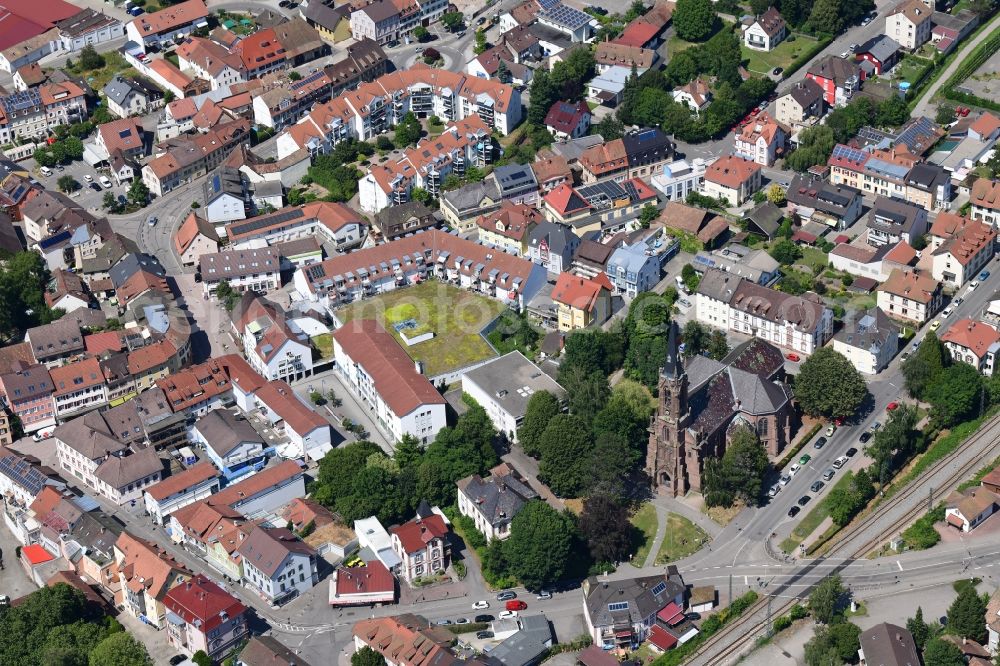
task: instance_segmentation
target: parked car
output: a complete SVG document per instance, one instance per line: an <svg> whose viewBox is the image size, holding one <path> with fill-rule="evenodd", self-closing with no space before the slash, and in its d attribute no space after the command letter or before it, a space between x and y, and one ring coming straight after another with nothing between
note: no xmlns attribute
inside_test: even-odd
<svg viewBox="0 0 1000 666"><path fill-rule="evenodd" d="M979 286L979 282L976 280L974 280L969 283L968 291L970 292L974 290Z"/></svg>
<svg viewBox="0 0 1000 666"><path fill-rule="evenodd" d="M89 174L85 174L83 177L86 183L93 183L93 176Z"/></svg>
<svg viewBox="0 0 1000 666"><path fill-rule="evenodd" d="M515 611L506 610L501 612L497 615L499 619L503 619L516 618L519 614Z"/></svg>
<svg viewBox="0 0 1000 666"><path fill-rule="evenodd" d="M697 621L701 619L700 613L694 612L690 612L685 614L685 618L689 621Z"/></svg>
<svg viewBox="0 0 1000 666"><path fill-rule="evenodd" d="M870 439L872 435L870 431L865 431L860 435L859 440L862 444L866 443Z"/></svg>
<svg viewBox="0 0 1000 666"><path fill-rule="evenodd" d="M825 434L827 437L831 437L834 433L836 429L836 425L830 424L826 429Z"/></svg>
<svg viewBox="0 0 1000 666"><path fill-rule="evenodd" d="M811 501L811 496L807 495L804 495L797 500L797 504L801 507L803 507Z"/></svg>
<svg viewBox="0 0 1000 666"><path fill-rule="evenodd" d="M835 475L835 470L833 469L829 469L825 471L822 477L824 481L830 481Z"/></svg>
<svg viewBox="0 0 1000 666"><path fill-rule="evenodd" d="M941 322L940 320L936 320L930 324L929 330L933 332L937 331L940 327L941 326Z"/></svg>
<svg viewBox="0 0 1000 666"><path fill-rule="evenodd" d="M979 275L978 277L979 281L983 281L987 280L990 276L990 272L987 270L983 270Z"/></svg>
<svg viewBox="0 0 1000 666"><path fill-rule="evenodd" d="M848 456L839 456L831 465L836 469L841 469L848 461Z"/></svg>
<svg viewBox="0 0 1000 666"><path fill-rule="evenodd" d="M858 451L856 448L852 447L846 450L844 455L848 458L852 458L855 454L856 455Z"/></svg>
<svg viewBox="0 0 1000 666"><path fill-rule="evenodd" d="M787 513L788 517L795 517L800 511L800 507L798 506L792 506Z"/></svg>
<svg viewBox="0 0 1000 666"><path fill-rule="evenodd" d="M773 76L774 75L779 75L783 72L783 68L781 67L775 67L772 71Z"/></svg>
<svg viewBox="0 0 1000 666"><path fill-rule="evenodd" d="M789 468L789 472L788 472L790 476L794 476L801 469L801 465L798 464L794 464Z"/></svg>
<svg viewBox="0 0 1000 666"><path fill-rule="evenodd" d="M784 486L788 484L791 480L791 476L788 474L784 474L779 478L779 482L780 486Z"/></svg>
<svg viewBox="0 0 1000 666"><path fill-rule="evenodd" d="M151 227L155 226L158 222L158 218L154 215L155 216L149 216L147 220L147 224Z"/></svg>
<svg viewBox="0 0 1000 666"><path fill-rule="evenodd" d="M800 358L797 354L793 353L789 353L786 355L786 359L793 362L799 362Z"/></svg>
<svg viewBox="0 0 1000 666"><path fill-rule="evenodd" d="M52 171L51 169L45 166L40 166L39 170L43 175L43 176L47 177L51 176L53 172Z"/></svg>
<svg viewBox="0 0 1000 666"><path fill-rule="evenodd" d="M446 626L451 625L453 624L451 620L449 619L441 619L434 623L440 626Z"/></svg>
<svg viewBox="0 0 1000 666"><path fill-rule="evenodd" d="M506 601L517 598L517 593L511 590L505 590L498 593L496 597L498 601Z"/></svg>
<svg viewBox="0 0 1000 666"><path fill-rule="evenodd" d="M961 305L964 301L964 297L957 297L952 301L952 305L953 307L957 307Z"/></svg>
<svg viewBox="0 0 1000 666"><path fill-rule="evenodd" d="M942 319L948 318L953 311L953 307L949 306L943 310L941 315Z"/></svg>
<svg viewBox="0 0 1000 666"><path fill-rule="evenodd" d="M548 600L552 598L551 592L544 590L540 590L536 597L537 600Z"/></svg>
<svg viewBox="0 0 1000 666"><path fill-rule="evenodd" d="M103 190L102 189L100 185L96 183L91 183L90 186L91 189L99 192Z"/></svg>
<svg viewBox="0 0 1000 666"><path fill-rule="evenodd" d="M107 177L102 175L99 180L101 185L106 189L111 189L113 185L111 181Z"/></svg>
<svg viewBox="0 0 1000 666"><path fill-rule="evenodd" d="M776 496L780 491L781 487L779 484L775 484L768 490L768 496L772 498Z"/></svg>
<svg viewBox="0 0 1000 666"><path fill-rule="evenodd" d="M476 610L481 610L490 608L489 602L485 600L481 600L475 602L471 607Z"/></svg>
<svg viewBox="0 0 1000 666"><path fill-rule="evenodd" d="M470 622L471 621L467 618L458 618L455 622L455 624L460 625L469 624Z"/></svg>
<svg viewBox="0 0 1000 666"><path fill-rule="evenodd" d="M899 407L899 403L895 401L893 401L888 404L886 408L887 411L893 411Z"/></svg>
<svg viewBox="0 0 1000 666"><path fill-rule="evenodd" d="M827 437L821 436L815 441L814 446L815 449L822 449L828 441Z"/></svg>
<svg viewBox="0 0 1000 666"><path fill-rule="evenodd" d="M493 615L485 614L476 615L474 619L475 623L486 623L491 622L495 619Z"/></svg>
<svg viewBox="0 0 1000 666"><path fill-rule="evenodd" d="M492 631L484 630L476 633L476 638L481 640L484 639L489 639L494 638L494 634Z"/></svg>
<svg viewBox="0 0 1000 666"><path fill-rule="evenodd" d="M873 433L879 430L882 426L882 424L878 421L876 421L871 424L870 429Z"/></svg>
<svg viewBox="0 0 1000 666"><path fill-rule="evenodd" d="M804 465L808 463L811 459L811 457L809 454L805 454L800 457L798 461L800 465Z"/></svg>
<svg viewBox="0 0 1000 666"><path fill-rule="evenodd" d="M825 485L823 481L818 480L811 484L810 488L812 492L819 492Z"/></svg>
<svg viewBox="0 0 1000 666"><path fill-rule="evenodd" d="M505 603L505 609L511 611L519 611L527 609L527 605L526 602L519 600L510 600Z"/></svg>

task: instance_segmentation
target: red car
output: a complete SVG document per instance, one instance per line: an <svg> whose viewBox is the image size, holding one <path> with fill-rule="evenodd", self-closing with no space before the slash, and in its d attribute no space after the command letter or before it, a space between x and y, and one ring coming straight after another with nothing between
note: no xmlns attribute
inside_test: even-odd
<svg viewBox="0 0 1000 666"><path fill-rule="evenodd" d="M888 404L886 408L887 411L892 411L898 408L899 407L899 403L894 401Z"/></svg>
<svg viewBox="0 0 1000 666"><path fill-rule="evenodd" d="M519 600L511 600L506 602L505 606L506 610L511 611L521 611L526 610L527 606L526 602Z"/></svg>
<svg viewBox="0 0 1000 666"><path fill-rule="evenodd" d="M793 362L799 362L800 358L797 354L793 353L789 353L786 355L786 359Z"/></svg>

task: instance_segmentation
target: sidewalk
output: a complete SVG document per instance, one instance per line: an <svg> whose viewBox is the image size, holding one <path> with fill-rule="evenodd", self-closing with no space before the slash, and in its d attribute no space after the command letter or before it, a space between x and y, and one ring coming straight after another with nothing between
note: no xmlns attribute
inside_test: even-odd
<svg viewBox="0 0 1000 666"><path fill-rule="evenodd" d="M665 496L657 496L652 499L652 503L657 507L659 516L660 507L670 512L675 513L690 520L702 529L713 539L717 538L724 528L716 523L706 514L702 512L699 506L695 506L692 502L701 500L700 496L677 498Z"/></svg>

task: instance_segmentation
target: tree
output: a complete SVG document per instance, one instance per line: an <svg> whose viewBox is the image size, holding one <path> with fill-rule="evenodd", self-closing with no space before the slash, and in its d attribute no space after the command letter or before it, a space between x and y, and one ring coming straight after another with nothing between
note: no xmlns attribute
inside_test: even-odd
<svg viewBox="0 0 1000 666"><path fill-rule="evenodd" d="M588 476L587 467L593 445L592 437L585 421L577 416L569 414L558 414L552 418L539 440L540 457L539 474L556 495L563 497L576 497L584 489Z"/></svg>
<svg viewBox="0 0 1000 666"><path fill-rule="evenodd" d="M908 619L906 623L906 628L911 634L918 650L923 651L929 637L930 631L929 627L923 618L922 608L919 605L914 616Z"/></svg>
<svg viewBox="0 0 1000 666"><path fill-rule="evenodd" d="M923 652L923 662L924 666L964 666L965 662L964 656L960 648L956 645L939 637L935 637L927 641L926 646Z"/></svg>
<svg viewBox="0 0 1000 666"><path fill-rule="evenodd" d="M231 287L227 280L222 280L216 287L215 296L227 311L231 312L240 298L240 293Z"/></svg>
<svg viewBox="0 0 1000 666"><path fill-rule="evenodd" d="M530 590L539 590L546 584L560 579L566 570L576 532L572 519L566 515L557 512L544 501L534 500L525 505L511 521L511 533L503 548L505 558L513 574Z"/></svg>
<svg viewBox="0 0 1000 666"><path fill-rule="evenodd" d="M774 3L770 0L750 0L750 7L755 16L759 16L765 13Z"/></svg>
<svg viewBox="0 0 1000 666"><path fill-rule="evenodd" d="M936 334L932 331L924 337L915 353L903 362L901 369L904 377L904 384L909 394L916 399L923 399L927 390L931 386L935 379L946 366L950 358Z"/></svg>
<svg viewBox="0 0 1000 666"><path fill-rule="evenodd" d="M845 662L854 662L857 658L857 652L861 630L858 626L848 622L841 622L828 626L817 626L814 631L814 637L805 645L805 661L810 666L839 666Z"/></svg>
<svg viewBox="0 0 1000 666"><path fill-rule="evenodd" d="M301 79L302 77L300 73L294 70L293 70L288 73L288 77L290 81L297 81Z"/></svg>
<svg viewBox="0 0 1000 666"><path fill-rule="evenodd" d="M153 662L149 656L144 646L128 633L120 631L109 636L100 642L90 654L89 666L152 666Z"/></svg>
<svg viewBox="0 0 1000 666"><path fill-rule="evenodd" d="M632 528L626 507L615 499L605 494L597 494L585 499L579 524L579 528L593 560L600 563L613 563L625 560L630 553L632 544Z"/></svg>
<svg viewBox="0 0 1000 666"><path fill-rule="evenodd" d="M568 405L570 413L581 419L585 424L589 425L594 416L602 410L606 403L610 394L610 388L606 377L598 371L588 373L577 367L560 368L560 381L568 395Z"/></svg>
<svg viewBox="0 0 1000 666"><path fill-rule="evenodd" d="M82 68L86 70L94 70L99 69L105 66L105 59L99 54L96 51L92 45L86 45L80 53L79 62Z"/></svg>
<svg viewBox="0 0 1000 666"><path fill-rule="evenodd" d="M809 21L815 30L831 35L836 35L842 30L844 23L841 0L815 0L810 14Z"/></svg>
<svg viewBox="0 0 1000 666"><path fill-rule="evenodd" d="M673 15L673 23L678 36L686 41L697 42L705 41L713 33L717 19L711 0L678 0Z"/></svg>
<svg viewBox="0 0 1000 666"><path fill-rule="evenodd" d="M961 587L958 591L958 595L949 608L947 614L948 619L945 629L947 633L970 639L981 643L985 643L987 636L986 626L983 620L986 612L986 601L976 590L972 583Z"/></svg>
<svg viewBox="0 0 1000 666"><path fill-rule="evenodd" d="M199 650L193 654L191 660L192 661L199 666L213 666L213 661L204 650Z"/></svg>
<svg viewBox="0 0 1000 666"><path fill-rule="evenodd" d="M956 117L955 111L955 107L947 104L940 104L937 108L935 116L935 123L942 125L948 125L955 121Z"/></svg>
<svg viewBox="0 0 1000 666"><path fill-rule="evenodd" d="M475 34L475 38L474 53L477 55L481 54L486 51L489 47L486 37L485 29L478 29Z"/></svg>
<svg viewBox="0 0 1000 666"><path fill-rule="evenodd" d="M660 213L659 209L653 204L647 204L640 210L639 221L640 225L644 228L648 228L651 224L654 221L659 217ZM608 140L605 136L606 142Z"/></svg>
<svg viewBox="0 0 1000 666"><path fill-rule="evenodd" d="M914 451L917 436L915 430L918 419L916 408L910 405L903 404L891 413L884 427L877 431L865 450L868 456L872 458L874 478L881 486L888 482L896 466L896 459L907 459Z"/></svg>
<svg viewBox="0 0 1000 666"><path fill-rule="evenodd" d="M50 168L56 165L56 160L52 153L45 148L37 148L33 153L33 158L40 167L44 166Z"/></svg>
<svg viewBox="0 0 1000 666"><path fill-rule="evenodd" d="M354 653L351 657L351 666L385 666L386 662L383 656L368 646L365 646Z"/></svg>
<svg viewBox="0 0 1000 666"><path fill-rule="evenodd" d="M782 188L780 184L773 182L767 191L767 199L775 205L780 207L785 205L786 201L786 194L784 188Z"/></svg>
<svg viewBox="0 0 1000 666"><path fill-rule="evenodd" d="M763 480L770 468L767 453L754 432L746 427L739 427L731 435L724 454L720 459L709 460L712 464L706 467L704 501L710 506L730 506L737 498L751 505L757 504L762 496Z"/></svg>
<svg viewBox="0 0 1000 666"><path fill-rule="evenodd" d="M681 276L683 282L685 286L690 292L694 292L697 288L700 282L700 278L697 272L691 264L687 263L682 267Z"/></svg>
<svg viewBox="0 0 1000 666"><path fill-rule="evenodd" d="M131 185L128 191L127 196L128 200L133 204L139 206L144 206L148 203L150 193L148 188L142 180L138 178L136 178Z"/></svg>
<svg viewBox="0 0 1000 666"><path fill-rule="evenodd" d="M413 187L410 193L410 198L415 201L428 205L433 201L433 195L425 189L420 187Z"/></svg>
<svg viewBox="0 0 1000 666"><path fill-rule="evenodd" d="M395 142L396 146L403 147L416 144L421 135L421 126L419 121L413 112L407 112L402 119L400 123L395 126Z"/></svg>
<svg viewBox="0 0 1000 666"><path fill-rule="evenodd" d="M846 418L855 414L868 395L867 385L857 370L846 357L829 347L823 347L814 352L801 366L795 382L794 392L803 410L810 415L834 418Z"/></svg>
<svg viewBox="0 0 1000 666"><path fill-rule="evenodd" d="M23 338L26 329L42 324L50 323L58 317L58 312L51 309L45 301L45 289L51 276L44 262L38 253L27 251L8 257L0 268L0 319L0 339Z"/></svg>
<svg viewBox="0 0 1000 666"><path fill-rule="evenodd" d="M706 348L709 357L715 360L720 361L726 357L730 351L726 334L723 330L713 330L710 335Z"/></svg>
<svg viewBox="0 0 1000 666"><path fill-rule="evenodd" d="M413 35L419 42L423 42L427 40L430 36L430 34L426 27L419 25L413 30Z"/></svg>
<svg viewBox="0 0 1000 666"><path fill-rule="evenodd" d="M80 189L80 184L72 175L63 175L58 179L57 184L60 191L66 193L72 192Z"/></svg>
<svg viewBox="0 0 1000 666"><path fill-rule="evenodd" d="M609 114L593 125L592 123L590 130L592 134L600 135L606 141L611 141L621 138L624 134L625 129L624 124L615 114Z"/></svg>
<svg viewBox="0 0 1000 666"><path fill-rule="evenodd" d="M562 372L572 368L580 367L586 374L596 371L606 376L618 369L622 365L624 351L621 336L611 331L597 330L577 330L566 337L564 348L564 360L560 367L560 383L562 383Z"/></svg>
<svg viewBox="0 0 1000 666"><path fill-rule="evenodd" d="M910 116L906 100L902 97L894 95L882 101L878 106L876 121L880 126L887 127L898 127L907 121Z"/></svg>
<svg viewBox="0 0 1000 666"><path fill-rule="evenodd" d="M809 608L817 622L829 625L843 613L842 603L846 594L846 590L843 585L841 577L835 574L824 579L814 588L809 597Z"/></svg>
<svg viewBox="0 0 1000 666"><path fill-rule="evenodd" d="M109 191L104 193L102 205L109 213L115 213L120 209L116 197L112 192Z"/></svg>
<svg viewBox="0 0 1000 666"><path fill-rule="evenodd" d="M982 378L977 369L967 363L956 363L938 373L930 387L925 391L925 399L932 405L931 418L942 427L950 427L977 415L982 404L985 390Z"/></svg>
<svg viewBox="0 0 1000 666"><path fill-rule="evenodd" d="M529 399L521 425L517 432L518 441L526 454L537 458L541 452L539 446L540 439L552 418L560 412L560 408L558 400L554 395L547 391L540 391L533 394Z"/></svg>
<svg viewBox="0 0 1000 666"><path fill-rule="evenodd" d="M774 243L769 252L772 257L781 264L786 266L792 264L797 260L802 257L802 252L800 247L790 240L783 238Z"/></svg>
<svg viewBox="0 0 1000 666"><path fill-rule="evenodd" d="M710 334L709 330L702 324L695 320L689 320L685 325L682 332L682 336L684 348L683 352L684 356L689 357L701 354L707 347L709 342Z"/></svg>
<svg viewBox="0 0 1000 666"><path fill-rule="evenodd" d="M447 30L454 32L458 27L462 25L464 21L463 13L455 11L456 12L446 12L441 17L441 21Z"/></svg>

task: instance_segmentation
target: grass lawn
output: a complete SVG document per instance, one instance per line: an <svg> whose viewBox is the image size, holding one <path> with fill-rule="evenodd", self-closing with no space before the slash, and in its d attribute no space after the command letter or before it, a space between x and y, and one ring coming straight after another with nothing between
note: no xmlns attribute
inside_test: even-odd
<svg viewBox="0 0 1000 666"><path fill-rule="evenodd" d="M911 56L905 58L901 64L899 69L898 79L913 83L924 70L933 63L929 60Z"/></svg>
<svg viewBox="0 0 1000 666"><path fill-rule="evenodd" d="M100 91L116 74L120 73L126 76L131 76L139 74L131 68L122 55L117 50L101 54L105 61L104 67L94 70L85 70L80 67L78 59L74 61L76 65L68 71L82 75L89 85L96 91Z"/></svg>
<svg viewBox="0 0 1000 666"><path fill-rule="evenodd" d="M697 46L696 43L686 41L674 35L670 37L667 44L668 60L678 53L692 47Z"/></svg>
<svg viewBox="0 0 1000 666"><path fill-rule="evenodd" d="M643 566L657 533L657 515L655 507L650 503L644 503L632 517L630 521L637 531L635 538L636 553L631 560L639 567Z"/></svg>
<svg viewBox="0 0 1000 666"><path fill-rule="evenodd" d="M333 348L332 333L323 333L311 339L312 345L319 354L319 359L326 360L333 358Z"/></svg>
<svg viewBox="0 0 1000 666"><path fill-rule="evenodd" d="M825 498L802 518L793 530L791 535L780 544L780 548L786 553L790 553L818 527L829 515L829 508ZM853 475L849 470L841 476L834 484L834 488L847 488Z"/></svg>
<svg viewBox="0 0 1000 666"><path fill-rule="evenodd" d="M828 254L818 248L810 246L802 247L803 256L796 263L810 266L814 271L816 267L825 268L829 265L829 261Z"/></svg>
<svg viewBox="0 0 1000 666"><path fill-rule="evenodd" d="M669 513L667 519L665 536L656 556L655 565L664 565L684 558L699 550L708 539L708 535L698 526L686 518L677 514Z"/></svg>
<svg viewBox="0 0 1000 666"><path fill-rule="evenodd" d="M746 47L745 44L741 46L742 58L748 62L747 68L752 72L760 74L768 74L776 67L787 69L796 58L815 44L815 40L809 37L797 33L794 41L783 40L776 48L769 52L753 50Z"/></svg>
<svg viewBox="0 0 1000 666"><path fill-rule="evenodd" d="M348 305L337 310L336 317L345 323L355 319L368 318L377 320L394 336L411 358L422 362L427 376L433 376L492 357L494 353L479 332L504 309L503 304L463 289L432 280L421 284L397 290ZM408 347L392 325L413 319L419 328L425 326L435 333L432 339Z"/></svg>

